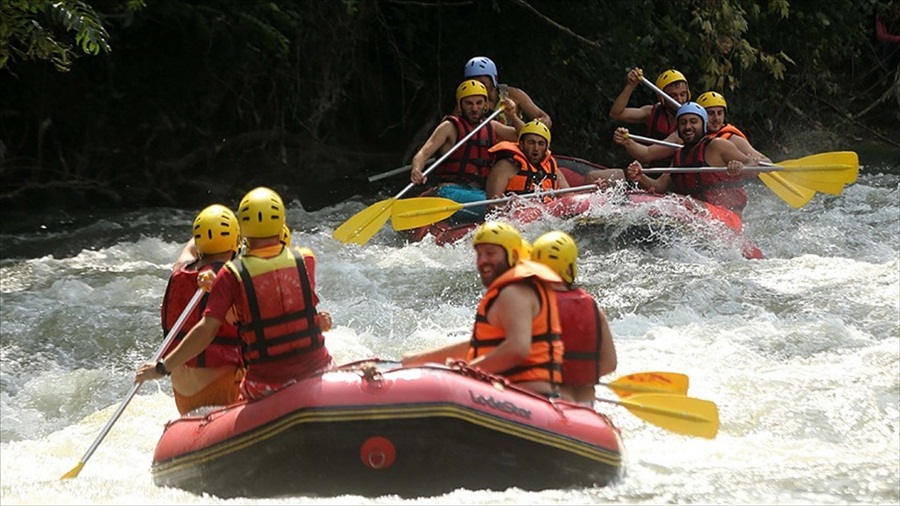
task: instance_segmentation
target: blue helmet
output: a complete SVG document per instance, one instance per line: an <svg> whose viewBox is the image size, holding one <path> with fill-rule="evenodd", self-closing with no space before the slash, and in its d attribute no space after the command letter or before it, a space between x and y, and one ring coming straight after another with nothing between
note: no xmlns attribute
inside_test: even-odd
<svg viewBox="0 0 900 506"><path fill-rule="evenodd" d="M708 115L705 109L696 102L687 102L679 107L676 113L676 122L683 114L694 114L701 117L703 125L703 133L707 133Z"/></svg>
<svg viewBox="0 0 900 506"><path fill-rule="evenodd" d="M464 67L464 78L470 78L480 76L490 76L492 80L494 87L498 87L498 75L497 68L493 61L486 57L477 56L470 59Z"/></svg>

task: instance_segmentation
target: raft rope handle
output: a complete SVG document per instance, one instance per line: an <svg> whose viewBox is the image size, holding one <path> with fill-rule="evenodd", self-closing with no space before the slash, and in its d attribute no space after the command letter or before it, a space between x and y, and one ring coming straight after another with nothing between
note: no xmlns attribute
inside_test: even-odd
<svg viewBox="0 0 900 506"><path fill-rule="evenodd" d="M502 385L504 387L508 387L512 385L507 378L489 373L471 366L464 360L448 360L447 364L450 369L464 376L470 377L489 383Z"/></svg>
<svg viewBox="0 0 900 506"><path fill-rule="evenodd" d="M372 361L361 363L358 369L359 373L366 382L373 383L377 388L383 386L384 378L382 372L378 370L376 362Z"/></svg>

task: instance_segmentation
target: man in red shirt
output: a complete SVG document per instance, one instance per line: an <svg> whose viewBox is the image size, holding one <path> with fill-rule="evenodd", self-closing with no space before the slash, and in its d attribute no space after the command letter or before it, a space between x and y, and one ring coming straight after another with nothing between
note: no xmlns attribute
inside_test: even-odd
<svg viewBox="0 0 900 506"><path fill-rule="evenodd" d="M285 210L281 197L271 189L260 187L249 192L242 200L238 210L238 218L242 235L247 241L247 252L239 259L229 262L215 277L203 317L165 359L153 364L145 364L138 369L135 382L162 377L195 356L209 345L231 308L235 309L239 332L244 345L244 356L247 372L240 386L242 399L254 400L263 398L302 379L333 367L332 357L325 346L323 333L331 327L331 316L316 309L319 299L315 291L315 257L310 249L294 249L284 244L281 239L285 223Z"/></svg>

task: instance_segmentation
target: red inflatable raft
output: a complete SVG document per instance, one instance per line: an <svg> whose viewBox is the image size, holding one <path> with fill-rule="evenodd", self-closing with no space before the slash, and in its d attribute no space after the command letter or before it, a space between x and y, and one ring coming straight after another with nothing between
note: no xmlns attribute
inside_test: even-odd
<svg viewBox="0 0 900 506"><path fill-rule="evenodd" d="M377 495L425 496L445 493L458 488L503 490L510 487L535 490L606 485L622 473L622 441L608 417L584 406L562 401L551 401L459 363L448 367L436 365L408 368L376 359L344 365L337 370L299 382L261 401L240 403L196 416L186 416L168 423L154 453L152 472L156 484L223 497L267 497L313 495Z"/></svg>
<svg viewBox="0 0 900 506"><path fill-rule="evenodd" d="M595 233L597 228L608 227L616 228L617 224L604 219L590 216L591 206L606 205L647 210L645 223L641 225L628 225L628 230L618 230L615 235L631 242L654 242L662 227L686 229L688 234L696 232L699 227L687 228L696 225L707 225L706 232L739 244L745 258L760 259L765 257L760 249L742 237L742 221L739 215L728 209L697 200L691 200L634 190L625 193L623 197L615 201L608 201L596 193L565 194L545 206L537 205L530 201L531 205L515 208L510 212L508 218L517 223L530 223L546 215L563 219L574 219L581 227L590 226ZM415 243L431 235L437 245L451 244L466 238L479 223L455 223L449 219L407 231L408 238ZM606 168L581 159L564 156L557 156L558 163L571 187L582 186L589 171Z"/></svg>

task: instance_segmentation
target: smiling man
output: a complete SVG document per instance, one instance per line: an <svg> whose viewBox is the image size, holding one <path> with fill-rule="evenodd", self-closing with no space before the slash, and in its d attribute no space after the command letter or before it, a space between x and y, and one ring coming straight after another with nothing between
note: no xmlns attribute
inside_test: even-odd
<svg viewBox="0 0 900 506"><path fill-rule="evenodd" d="M712 91L708 91L699 96L696 102L706 110L708 119L706 129L707 135L728 140L736 145L742 152L767 162L772 161L752 146L744 133L736 127L727 121L727 102L722 94ZM633 139L626 128L618 127L613 135L613 139L616 144L624 147L630 155L635 159L645 164L659 160L670 160L678 148L671 146L681 142L677 129L664 139L664 143L645 145Z"/></svg>
<svg viewBox="0 0 900 506"><path fill-rule="evenodd" d="M474 232L473 241L476 268L482 283L487 290L478 307L471 339L421 352L404 354L402 360L404 366L414 366L432 362L443 363L447 360L465 359L470 366L505 377L511 382L549 397L557 397L562 377L563 345L561 338L562 330L555 292L551 285L564 280L547 265L528 260L528 247L517 229L506 223L488 220Z"/></svg>
<svg viewBox="0 0 900 506"><path fill-rule="evenodd" d="M629 180L636 181L643 188L662 193L671 192L699 199L718 206L724 207L741 214L747 202L747 194L743 187L742 179L748 175L743 169L745 163L756 165L760 158L743 153L734 143L724 139L707 136L708 115L705 109L695 102L687 102L679 108L676 117L678 134L684 145L673 157L672 167L727 167L727 172L694 172L664 173L658 179L653 179L643 174L641 163L634 160L625 171Z"/></svg>

